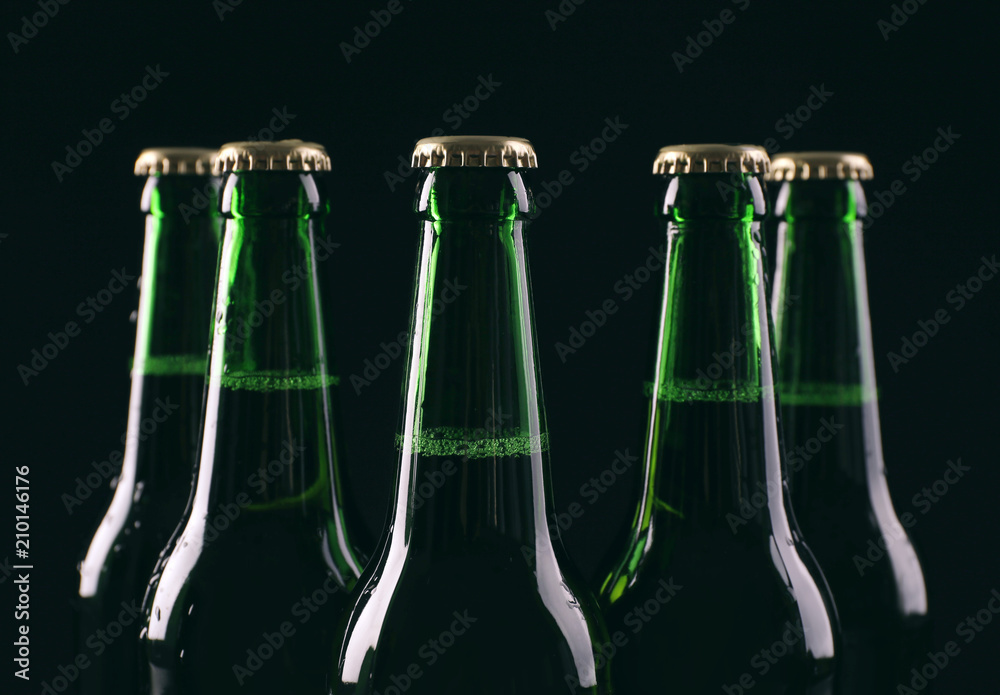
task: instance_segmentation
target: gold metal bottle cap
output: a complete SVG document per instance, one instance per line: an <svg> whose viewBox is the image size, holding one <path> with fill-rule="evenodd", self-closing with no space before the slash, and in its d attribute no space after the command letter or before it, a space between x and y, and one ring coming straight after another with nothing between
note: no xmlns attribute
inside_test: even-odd
<svg viewBox="0 0 1000 695"><path fill-rule="evenodd" d="M867 180L873 178L873 168L865 155L851 152L819 151L785 153L775 158L772 163L772 167L768 180L776 181L789 180L821 180L825 179L848 180Z"/></svg>
<svg viewBox="0 0 1000 695"><path fill-rule="evenodd" d="M654 161L653 174L682 174L739 172L757 174L766 173L769 169L770 162L767 152L761 147L750 145L706 144L668 146L661 149Z"/></svg>
<svg viewBox="0 0 1000 695"><path fill-rule="evenodd" d="M412 167L488 167L537 168L537 157L532 145L527 139L498 136L443 136L420 139L416 144L411 159Z"/></svg>
<svg viewBox="0 0 1000 695"><path fill-rule="evenodd" d="M322 145L294 139L275 141L248 141L227 143L220 148L214 169L217 175L227 172L250 171L330 171L332 161Z"/></svg>
<svg viewBox="0 0 1000 695"><path fill-rule="evenodd" d="M207 175L211 174L217 150L202 148L166 147L163 148L149 148L142 150L134 165L134 172L137 176L164 175Z"/></svg>

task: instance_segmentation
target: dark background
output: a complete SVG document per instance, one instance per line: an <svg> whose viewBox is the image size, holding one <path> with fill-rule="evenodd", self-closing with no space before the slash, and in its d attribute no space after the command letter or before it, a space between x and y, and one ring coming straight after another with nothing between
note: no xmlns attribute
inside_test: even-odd
<svg viewBox="0 0 1000 695"><path fill-rule="evenodd" d="M402 0L400 13L347 63L340 46L387 3L243 3L220 15L221 2L68 4L16 50L4 41L4 223L0 235L2 298L2 454L7 477L14 465L31 464L33 684L16 692L34 692L72 657L69 611L77 559L111 496L104 488L68 515L59 499L91 465L119 448L126 417L135 287L121 294L26 387L16 369L75 315L75 306L107 285L112 268L138 273L142 245L141 182L130 173L136 154L149 145L218 145L261 135L277 108L295 116L278 136L324 143L335 161L330 182L340 247L328 263L338 291L325 299L336 322L344 417L355 494L368 500L368 521L378 531L394 478L393 440L400 396L400 360L358 395L348 381L407 325L417 234L411 210L414 176L390 190L384 175L408 157L415 140L439 128L446 134L501 134L528 137L540 155L535 190L568 168L574 179L532 225L531 250L537 329L550 431L556 511L580 501L587 512L563 535L571 554L589 577L627 518L635 477L620 480L592 506L580 497L579 486L609 466L616 450L638 451L644 423L638 384L646 377L654 282L623 303L612 287L645 260L650 245L659 245L652 217L650 164L659 146L681 142L763 142L773 137L781 150L848 149L868 153L876 171L868 192L885 191L896 178L907 186L865 236L886 461L897 512L916 511L911 499L958 458L973 468L911 530L924 558L939 649L962 619L984 608L1000 577L996 535L998 380L996 365L1000 279L992 280L959 312L945 296L998 250L994 177L996 61L995 10L928 1L885 39L877 23L894 12L889 3L766 3L759 0L631 4L585 1L552 28L558 1L448 4ZM992 692L991 658L1000 644L1000 627L987 627L938 678L943 693ZM579 351L562 361L553 346L610 297L622 308ZM953 319L895 373L885 355L942 307ZM104 117L116 128L60 182L51 166ZM680 73L671 55L728 7L736 18ZM629 127L583 172L569 158L601 134L606 118L618 118ZM123 121L111 102L140 83L149 65L169 74ZM933 144L940 126L962 136L913 182L903 164ZM455 130L453 104L473 95L481 75L499 85ZM799 128L778 121L805 104L813 86L833 93ZM15 33L39 7L34 1L7 2L0 29ZM3 643L9 645L13 584L3 573ZM0 562L13 550L13 528L0 549ZM5 679L11 671L11 646L3 648Z"/></svg>

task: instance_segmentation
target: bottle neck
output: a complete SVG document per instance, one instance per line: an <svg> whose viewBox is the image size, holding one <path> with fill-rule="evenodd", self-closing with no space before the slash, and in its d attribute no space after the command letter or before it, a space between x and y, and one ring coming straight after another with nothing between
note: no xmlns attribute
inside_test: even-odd
<svg viewBox="0 0 1000 695"><path fill-rule="evenodd" d="M783 184L779 198L778 260L776 265L773 309L777 350L781 361L780 397L783 405L858 406L875 400L874 366L859 210L864 210L865 200L860 184L855 181L794 181Z"/></svg>
<svg viewBox="0 0 1000 695"><path fill-rule="evenodd" d="M706 529L724 525L729 514L765 528L787 524L782 512L781 473L774 394L774 382L760 228L766 210L761 180L751 175L702 174L668 177L659 219L667 237L667 258L655 361L655 382L647 387L650 413L644 462L645 490L634 528L642 535L658 509ZM771 512L745 517L745 503L755 494ZM670 467L657 472L659 464L670 461Z"/></svg>
<svg viewBox="0 0 1000 695"><path fill-rule="evenodd" d="M343 527L335 436L331 427L329 387L336 381L328 372L315 252L327 204L313 175L288 172L254 172L227 175L221 207L225 222L215 300L215 326L210 353L202 451L191 518L215 517L221 510L238 508L250 520L274 513L287 515L288 522L319 523L334 546L341 545L342 560L353 555Z"/></svg>
<svg viewBox="0 0 1000 695"><path fill-rule="evenodd" d="M217 213L218 180L204 175L149 176L143 190L141 208L146 214L140 297L136 321L137 334L133 358L130 403L121 476L119 486L130 499L139 480L155 484L164 495L171 489L189 485L206 361L211 330L212 292L221 226Z"/></svg>
<svg viewBox="0 0 1000 695"><path fill-rule="evenodd" d="M133 376L166 376L185 375L204 376L212 310L211 296L220 234L217 212L218 180L207 176L181 175L149 178L144 188L141 207L146 214L146 228L143 254L142 283L137 320L137 336L133 364Z"/></svg>
<svg viewBox="0 0 1000 695"><path fill-rule="evenodd" d="M501 534L535 548L539 528L548 542L544 519L546 454L548 441L538 376L525 239L532 200L519 171L507 169L438 168L424 172L418 189L417 210L421 228L408 360L398 444L401 462L394 516L398 520L406 519L404 540L394 534L393 541L427 550Z"/></svg>
<svg viewBox="0 0 1000 695"><path fill-rule="evenodd" d="M845 426L848 430L831 444L824 443L821 456L860 485L882 490L884 482L879 419L861 223L867 204L859 181L793 181L784 183L779 194L777 210L779 221L775 292L773 298L777 350L781 361L780 397L785 416L789 443L804 464L820 452L801 449L801 444L819 436L821 428L838 432Z"/></svg>
<svg viewBox="0 0 1000 695"><path fill-rule="evenodd" d="M716 187L716 175L674 176L669 183L660 224L666 233L668 257L656 362L657 397L664 402L711 401L760 401L766 387L762 380L770 377L770 356L766 348L768 324L766 310L761 301L764 283L761 259L759 212L754 200L763 191L756 177L745 177L739 189L724 194ZM716 207L709 208L706 198Z"/></svg>
<svg viewBox="0 0 1000 695"><path fill-rule="evenodd" d="M290 172L255 172L228 175L221 206L225 224L216 288L214 327L208 375L209 385L236 390L264 392L305 387L316 388L328 386L327 359L317 275L316 249L327 204L314 176Z"/></svg>

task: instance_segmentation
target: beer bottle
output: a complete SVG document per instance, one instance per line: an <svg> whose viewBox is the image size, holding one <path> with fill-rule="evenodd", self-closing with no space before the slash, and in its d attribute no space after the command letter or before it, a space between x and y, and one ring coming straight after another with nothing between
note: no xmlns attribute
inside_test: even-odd
<svg viewBox="0 0 1000 695"><path fill-rule="evenodd" d="M325 693L325 664L332 637L328 625L346 606L346 593L361 572L362 560L352 543L355 530L346 518L338 477L340 445L333 418L335 376L329 370L315 250L329 206L318 172L330 170L330 159L321 146L296 140L226 144L219 152L216 171L224 175L221 210L226 225L221 246L207 378L201 454L194 490L169 554L154 575L146 598L142 648L152 695L190 695L230 693Z"/></svg>
<svg viewBox="0 0 1000 695"><path fill-rule="evenodd" d="M838 644L836 614L824 580L795 525L783 482L781 441L775 396L771 336L760 236L766 205L762 176L770 163L762 147L731 145L684 145L662 148L653 166L662 183L656 209L666 240L666 259L652 382L646 385L648 415L640 494L629 537L600 588L609 632L618 649L612 661L614 685L622 692L652 692L808 695L832 693Z"/></svg>
<svg viewBox="0 0 1000 695"><path fill-rule="evenodd" d="M79 567L78 612L76 627L77 653L89 655L91 664L80 672L80 693L109 695L137 692L137 648L140 623L138 615L148 576L183 511L190 492L197 451L208 340L211 331L212 293L219 239L217 207L218 181L210 175L214 150L191 148L144 149L135 163L135 175L147 177L140 204L146 219L136 340L131 375L131 391L122 465L113 497ZM97 631L109 631L116 636L107 643Z"/></svg>
<svg viewBox="0 0 1000 695"><path fill-rule="evenodd" d="M339 650L332 655L332 693L358 695L394 692L546 695L559 692L608 693L607 664L594 658L604 638L595 600L571 571L557 535L550 538L549 439L541 396L525 238L535 205L524 175L538 164L531 143L519 138L468 136L426 138L417 143L411 161L420 171L414 205L420 224L411 328L398 438L399 462L395 499L379 550L360 581Z"/></svg>
<svg viewBox="0 0 1000 695"><path fill-rule="evenodd" d="M791 494L798 520L827 577L838 605L843 637L841 691L855 695L895 694L899 684L909 685L911 669L919 666L930 644L926 586L917 555L894 510L886 480L882 452L861 224L867 208L861 181L872 177L872 166L862 154L836 152L787 153L776 159L770 177L781 184L775 211L779 219L776 274L772 305L781 376L779 386Z"/></svg>

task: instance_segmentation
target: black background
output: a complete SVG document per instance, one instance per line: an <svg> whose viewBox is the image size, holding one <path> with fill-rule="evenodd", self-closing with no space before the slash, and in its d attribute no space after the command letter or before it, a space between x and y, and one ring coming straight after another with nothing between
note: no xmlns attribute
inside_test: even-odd
<svg viewBox="0 0 1000 695"><path fill-rule="evenodd" d="M575 179L534 222L530 240L538 340L548 410L556 511L580 501L587 512L563 534L571 556L592 577L611 537L625 525L635 477L625 477L592 505L580 497L579 486L608 467L616 450L638 451L644 420L638 386L646 375L654 282L624 303L612 288L659 244L652 219L650 162L659 146L681 142L777 142L779 150L848 149L868 153L876 171L870 194L901 178L906 188L865 235L886 462L897 512L915 511L920 522L911 532L923 554L939 649L965 617L983 609L1000 578L996 541L998 300L1000 279L989 282L960 312L945 297L1000 248L993 211L996 66L995 10L928 1L885 39L877 21L890 19L891 3L766 3L759 0L630 4L588 0L552 27L557 1L454 4L401 0L402 11L348 62L340 46L387 3L265 3L246 0L226 13L209 0L193 3L68 3L16 52L4 40L4 223L0 240L4 490L13 490L13 465L31 465L33 684L16 692L32 692L73 657L69 615L76 561L111 496L104 488L68 515L60 499L92 465L119 448L126 417L135 287L121 294L26 387L16 369L76 315L75 306L107 285L114 268L138 274L143 234L138 202L142 182L130 173L136 155L144 146L217 144L259 136L278 108L295 116L278 136L323 142L335 161L329 181L340 247L326 267L335 273L336 294L325 298L337 325L345 432L356 494L368 500L368 521L378 531L394 478L394 439L402 374L398 360L358 395L348 380L407 326L417 233L411 210L414 176L390 190L384 175L409 156L414 141L439 128L446 133L527 136L540 154L535 190L567 168ZM989 625L937 678L943 693L994 692L990 661L1000 643L1000 627ZM607 298L621 308L578 352L561 360L554 347ZM895 373L885 355L941 308L952 320ZM104 117L116 128L60 182L51 166ZM671 56L728 7L736 17L681 73ZM958 458L973 469L924 515L911 502ZM141 81L149 65L169 74L123 121L111 103ZM901 167L933 144L940 126L961 135L915 182ZM629 126L582 172L571 154L600 135L608 117ZM499 84L456 129L449 108L473 94L481 76ZM798 129L777 122L806 103L813 86L833 93ZM0 29L17 33L38 4L9 2ZM7 577L2 595L2 644L12 641L13 582ZM0 562L13 552L13 519L0 549ZM8 679L13 647L0 649Z"/></svg>

